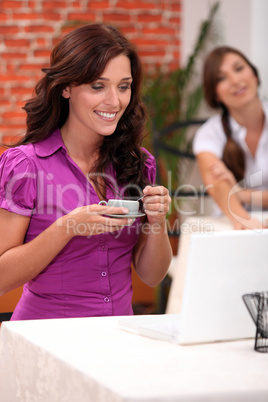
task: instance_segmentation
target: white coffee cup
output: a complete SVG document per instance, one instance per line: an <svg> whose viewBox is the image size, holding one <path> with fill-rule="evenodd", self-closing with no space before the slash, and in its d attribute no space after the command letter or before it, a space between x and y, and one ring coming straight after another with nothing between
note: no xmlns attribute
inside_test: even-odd
<svg viewBox="0 0 268 402"><path fill-rule="evenodd" d="M106 205L112 207L123 207L128 209L129 210L129 214L134 215L138 213L139 209L139 201L131 200L113 199L109 199L108 202L103 200L99 202L99 205Z"/></svg>

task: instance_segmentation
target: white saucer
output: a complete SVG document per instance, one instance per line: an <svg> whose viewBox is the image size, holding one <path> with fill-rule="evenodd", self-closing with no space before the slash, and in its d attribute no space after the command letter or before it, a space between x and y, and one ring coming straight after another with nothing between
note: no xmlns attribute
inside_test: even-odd
<svg viewBox="0 0 268 402"><path fill-rule="evenodd" d="M137 214L133 213L135 214L107 214L105 215L110 217L117 218L137 218L142 217L146 215L145 213L135 213Z"/></svg>

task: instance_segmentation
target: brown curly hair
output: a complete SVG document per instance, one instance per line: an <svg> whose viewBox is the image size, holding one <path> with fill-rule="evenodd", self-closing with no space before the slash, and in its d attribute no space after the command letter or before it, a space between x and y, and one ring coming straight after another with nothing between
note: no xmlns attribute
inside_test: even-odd
<svg viewBox="0 0 268 402"><path fill-rule="evenodd" d="M134 46L113 26L101 24L88 24L75 29L64 36L52 51L50 59L50 66L41 70L45 73L35 87L35 96L26 102L23 109L27 112L26 125L26 133L19 144L36 143L51 134L57 127L61 128L67 119L69 112L69 102L62 95L62 90L68 86L77 86L94 82L101 76L108 62L119 55L126 55L130 61L133 81L131 87L131 98L128 106L120 120L114 133L110 136L105 137L100 150L99 158L93 168L94 172L103 173L110 162L116 171L117 179L120 183L134 184L126 191L133 192L135 187L142 188L147 184L149 184L144 172L144 164L147 157L140 147L143 139L146 117L145 108L140 98L140 91L142 80L142 67L141 62ZM106 178L105 185L110 185ZM98 187L99 191L104 195L102 190Z"/></svg>

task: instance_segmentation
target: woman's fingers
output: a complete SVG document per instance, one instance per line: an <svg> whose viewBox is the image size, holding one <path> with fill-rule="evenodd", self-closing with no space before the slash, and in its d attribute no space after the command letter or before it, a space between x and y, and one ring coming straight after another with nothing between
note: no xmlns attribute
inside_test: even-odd
<svg viewBox="0 0 268 402"><path fill-rule="evenodd" d="M129 226L133 223L133 219L128 217L123 217L128 213L128 209L120 207L111 207L100 205L94 204L87 206L79 207L72 211L64 217L64 222L68 231L75 236L79 235L82 236L89 236L103 233L108 232L113 232L121 229L125 226ZM122 218L113 217L109 215L122 215Z"/></svg>
<svg viewBox="0 0 268 402"><path fill-rule="evenodd" d="M171 200L168 190L163 186L157 186L153 187L147 186L144 190L144 195L147 195L143 199L143 204L144 210L147 215L149 220L151 219L149 217L153 218L155 222L162 221L165 216L168 212Z"/></svg>

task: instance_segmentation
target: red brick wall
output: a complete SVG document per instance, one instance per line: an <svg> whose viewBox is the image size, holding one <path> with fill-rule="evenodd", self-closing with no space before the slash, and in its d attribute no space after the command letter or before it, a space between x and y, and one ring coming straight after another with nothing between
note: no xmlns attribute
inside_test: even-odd
<svg viewBox="0 0 268 402"><path fill-rule="evenodd" d="M161 65L167 72L177 67L179 63L181 0L56 0L0 0L0 142L12 136L23 133L25 125L25 115L21 108L26 100L31 97L32 91L41 74L41 68L48 64L51 49L60 36L72 28L66 28L65 24L69 21L98 22L110 23L118 27L132 42L136 44L146 70L152 70Z"/></svg>

